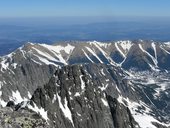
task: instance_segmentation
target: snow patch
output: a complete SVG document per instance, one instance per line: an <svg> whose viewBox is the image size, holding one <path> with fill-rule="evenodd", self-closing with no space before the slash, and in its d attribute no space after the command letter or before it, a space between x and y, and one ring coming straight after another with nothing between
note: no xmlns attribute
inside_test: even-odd
<svg viewBox="0 0 170 128"><path fill-rule="evenodd" d="M160 86L154 90L157 92L153 95L159 97L160 96L160 92L163 92L164 91L169 87L170 83L170 82L166 82L167 83L163 83L165 82L157 84Z"/></svg>
<svg viewBox="0 0 170 128"><path fill-rule="evenodd" d="M27 106L28 102L29 101L22 101L21 104L21 108L25 108Z"/></svg>
<svg viewBox="0 0 170 128"><path fill-rule="evenodd" d="M157 68L158 66L157 67L158 62L156 58L155 58L149 53L145 50L143 48L141 44L139 44L139 47L142 51L143 52L145 53L151 58L154 63ZM150 64L150 66L151 66L151 65Z"/></svg>
<svg viewBox="0 0 170 128"><path fill-rule="evenodd" d="M84 75L80 75L81 87L82 91L84 91L85 87L85 83L82 78L83 76Z"/></svg>
<svg viewBox="0 0 170 128"><path fill-rule="evenodd" d="M88 56L86 52L82 49L83 52L88 59L93 63L94 63L92 59Z"/></svg>
<svg viewBox="0 0 170 128"><path fill-rule="evenodd" d="M15 104L21 103L23 101L29 100L25 98L22 98L19 91L18 90L15 92L12 91L12 97L10 97L10 101L11 100L15 102Z"/></svg>
<svg viewBox="0 0 170 128"><path fill-rule="evenodd" d="M28 92L28 97L30 100L32 96L30 92Z"/></svg>
<svg viewBox="0 0 170 128"><path fill-rule="evenodd" d="M101 98L101 102L102 101L104 105L108 107L109 106L107 101L105 99Z"/></svg>
<svg viewBox="0 0 170 128"><path fill-rule="evenodd" d="M34 56L35 56L42 62L48 65L53 65L57 67L59 66L57 65L54 63L53 63L46 59L34 54Z"/></svg>
<svg viewBox="0 0 170 128"><path fill-rule="evenodd" d="M78 93L77 91L74 96L77 97L81 96L80 95L79 91Z"/></svg>
<svg viewBox="0 0 170 128"><path fill-rule="evenodd" d="M151 45L154 50L155 58L157 60L157 55L156 46L154 42L152 42ZM158 62L159 61L157 61L157 62Z"/></svg>
<svg viewBox="0 0 170 128"><path fill-rule="evenodd" d="M164 42L165 45L170 48L170 42Z"/></svg>
<svg viewBox="0 0 170 128"><path fill-rule="evenodd" d="M101 46L97 44L99 43L95 43L95 45L100 51L103 55L111 64L115 65L115 63L109 55L107 55L107 53L100 47Z"/></svg>
<svg viewBox="0 0 170 128"><path fill-rule="evenodd" d="M108 84L104 85L103 83L101 88L101 86L97 87L102 90L101 91L107 90L106 89L108 86Z"/></svg>
<svg viewBox="0 0 170 128"><path fill-rule="evenodd" d="M42 65L40 62L36 61L35 60L31 58L31 60L35 63L40 64L38 65Z"/></svg>
<svg viewBox="0 0 170 128"><path fill-rule="evenodd" d="M22 54L25 60L26 59L26 55L25 57L26 52L23 50L21 49L24 47L20 47L19 49Z"/></svg>
<svg viewBox="0 0 170 128"><path fill-rule="evenodd" d="M77 115L80 116L82 115L77 112Z"/></svg>
<svg viewBox="0 0 170 128"><path fill-rule="evenodd" d="M63 64L67 65L67 64L66 60L70 59L68 58L65 60L62 55L61 52L62 51L63 51L67 54L71 54L73 51L75 47L76 46L73 46L69 44L66 45L68 46L60 46L62 45L55 46L44 44L39 44L42 46L46 48L54 54L59 60L58 61L63 63Z"/></svg>
<svg viewBox="0 0 170 128"><path fill-rule="evenodd" d="M43 118L47 121L50 120L48 118L47 111L43 110L45 109L41 107L42 108L38 108L38 106L34 103L33 102L34 107L30 105L28 105L28 108L36 112L37 113L39 113L42 117Z"/></svg>
<svg viewBox="0 0 170 128"><path fill-rule="evenodd" d="M72 114L69 108L68 107L68 102L66 98L64 100L64 105L62 104L60 96L57 94L57 97L59 102L59 106L61 109L66 118L68 118L71 122L74 127L73 119L72 118Z"/></svg>
<svg viewBox="0 0 170 128"><path fill-rule="evenodd" d="M117 86L116 84L116 89L121 95L121 92Z"/></svg>
<svg viewBox="0 0 170 128"><path fill-rule="evenodd" d="M90 45L94 44L95 46L96 44L99 45L101 47L107 48L112 44L110 43L104 43L96 41L92 41L87 43L91 44Z"/></svg>
<svg viewBox="0 0 170 128"><path fill-rule="evenodd" d="M111 80L107 79L106 78L106 82L109 82Z"/></svg>
<svg viewBox="0 0 170 128"><path fill-rule="evenodd" d="M51 51L53 51L59 54L62 50L63 51L68 54L70 54L74 49L76 47L69 44L66 45L68 46L60 46L62 45L55 46L44 44L39 44L42 46L50 50Z"/></svg>
<svg viewBox="0 0 170 128"><path fill-rule="evenodd" d="M170 52L163 48L162 44L160 47L160 48L168 54L170 54Z"/></svg>
<svg viewBox="0 0 170 128"><path fill-rule="evenodd" d="M102 69L100 70L102 75L105 76L104 69Z"/></svg>
<svg viewBox="0 0 170 128"><path fill-rule="evenodd" d="M3 73L3 70L7 70L9 65L9 63L5 61L7 60L5 59L0 63L1 65L1 70Z"/></svg>
<svg viewBox="0 0 170 128"><path fill-rule="evenodd" d="M52 51L52 53L56 56L54 57L47 53L41 51L35 48L32 48L38 52L38 54L39 54L44 57L48 59L46 60L49 60L53 62L60 62L66 65L67 65L66 61L64 59L61 55L62 54L58 54L58 55ZM56 57L59 59L54 58Z"/></svg>
<svg viewBox="0 0 170 128"><path fill-rule="evenodd" d="M122 47L126 54L127 54L130 49L133 45L134 44L130 41L129 40L125 41L118 41L117 43Z"/></svg>
<svg viewBox="0 0 170 128"><path fill-rule="evenodd" d="M139 102L139 103L131 101L127 98L123 98L125 97L119 95L119 97L117 99L118 101L129 108L135 120L136 121L137 121L140 126L140 127L145 128L156 128L152 123L152 122L156 122L163 125L168 126L170 126L163 123L160 122L150 115L148 114L153 111L149 109L146 104L140 101ZM140 107L143 106L145 107L145 110L142 110L142 112L138 112L138 107ZM126 101L127 105L123 102Z"/></svg>
<svg viewBox="0 0 170 128"><path fill-rule="evenodd" d="M52 104L53 103L55 102L57 97L55 93L54 96L52 100Z"/></svg>
<svg viewBox="0 0 170 128"><path fill-rule="evenodd" d="M97 58L100 63L103 63L101 60L96 54L93 50L88 47L85 48L91 53L91 54Z"/></svg>
<svg viewBox="0 0 170 128"><path fill-rule="evenodd" d="M1 104L3 108L4 107L7 105L7 102L3 101L5 100L0 99L0 106Z"/></svg>
<svg viewBox="0 0 170 128"><path fill-rule="evenodd" d="M115 46L116 48L123 57L123 58L127 57L125 55L120 49L117 42L115 42Z"/></svg>
<svg viewBox="0 0 170 128"><path fill-rule="evenodd" d="M119 103L120 103L126 106L123 101L124 98L120 95L119 95L117 99Z"/></svg>
<svg viewBox="0 0 170 128"><path fill-rule="evenodd" d="M13 66L14 69L16 69L17 65L17 63L14 63L10 65Z"/></svg>
<svg viewBox="0 0 170 128"><path fill-rule="evenodd" d="M33 47L33 48L37 53L46 58L49 60L53 61L57 61L59 60L55 60L57 59L53 57L49 54L45 52L43 52Z"/></svg>

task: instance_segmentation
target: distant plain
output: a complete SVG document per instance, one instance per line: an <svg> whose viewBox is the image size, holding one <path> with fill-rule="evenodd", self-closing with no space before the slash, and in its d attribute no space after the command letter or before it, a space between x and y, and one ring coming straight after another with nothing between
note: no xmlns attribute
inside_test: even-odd
<svg viewBox="0 0 170 128"><path fill-rule="evenodd" d="M13 51L27 42L45 43L50 44L56 43L62 41L85 41L94 40L106 42L104 41L126 40L135 40L139 39L159 41L170 41L170 20L166 20L159 18L152 18L145 20L144 18L135 20L130 18L126 19L110 19L107 16L104 20L99 19L100 22L97 22L97 18L91 20L89 16L89 23L88 18L84 19L79 18L65 19L52 19L48 18L32 19L2 19L0 22L0 57Z"/></svg>

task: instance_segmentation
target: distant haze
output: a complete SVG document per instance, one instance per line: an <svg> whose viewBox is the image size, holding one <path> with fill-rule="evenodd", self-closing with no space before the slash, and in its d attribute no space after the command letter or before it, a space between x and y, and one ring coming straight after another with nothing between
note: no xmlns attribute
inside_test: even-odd
<svg viewBox="0 0 170 128"><path fill-rule="evenodd" d="M9 25L26 26L53 26L70 25L81 25L94 23L98 23L115 22L133 22L153 24L158 24L162 25L166 24L170 24L170 17L151 17L145 16L147 17L128 16L76 16L72 17L21 17L13 18L15 17L7 18L0 18L0 25Z"/></svg>
<svg viewBox="0 0 170 128"><path fill-rule="evenodd" d="M53 43L62 41L75 40L87 41L88 40L106 41L119 40L134 40L139 39L161 41L170 41L170 7L169 9L170 1L168 0L161 1L159 0L83 0L67 0L49 0L51 1L43 0L17 0L13 1L9 0L1 1L0 8L0 55L3 55L12 51L18 47L29 41L33 42L44 43Z"/></svg>

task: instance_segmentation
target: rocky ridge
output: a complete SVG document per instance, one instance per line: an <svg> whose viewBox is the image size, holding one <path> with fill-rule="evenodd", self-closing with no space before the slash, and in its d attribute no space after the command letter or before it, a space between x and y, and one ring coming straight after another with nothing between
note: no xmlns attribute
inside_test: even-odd
<svg viewBox="0 0 170 128"><path fill-rule="evenodd" d="M30 110L33 110L40 114L52 127L78 127L82 126L87 127L95 127L99 126L108 127L133 127L144 127L148 125L150 127L168 127L170 115L169 110L169 63L168 59L169 55L169 43L157 43L152 41L146 42L141 40L136 42L128 41L120 41L112 43L104 43L96 42L78 43L76 42L60 44L52 46L44 44L35 44L29 43L8 55L0 58L0 88L0 105L5 106L9 100L14 101L16 105L22 101L27 101L31 98L31 104L26 107ZM82 116L85 118L89 117L90 121L85 120L81 121L79 117L76 113L77 109L81 110L79 114L84 110L86 114ZM149 118L147 125L142 122L144 118ZM92 111L87 107L83 108L84 105L91 106ZM92 101L86 103L86 99L83 95L88 96L87 101ZM100 114L93 112L94 110L100 111ZM70 114L65 117L64 111ZM123 114L124 118L119 117ZM74 66L63 66L66 65L73 65ZM121 119L124 119L128 122L126 122ZM72 93L77 96L74 97ZM92 119L94 124L92 126ZM108 120L104 119L105 116ZM73 85L77 85L75 88ZM73 88L69 91L71 87Z"/></svg>

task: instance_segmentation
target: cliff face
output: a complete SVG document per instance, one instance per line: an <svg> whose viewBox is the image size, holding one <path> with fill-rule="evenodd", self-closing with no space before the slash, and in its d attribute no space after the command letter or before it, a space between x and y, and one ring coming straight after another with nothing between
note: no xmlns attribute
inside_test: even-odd
<svg viewBox="0 0 170 128"><path fill-rule="evenodd" d="M69 127L84 128L109 128L140 128L138 127L144 128L148 127L167 128L168 126L169 118L168 105L163 106L164 102L168 103L167 97L160 91L159 97L157 99L158 92L154 91L159 88L155 85L146 86L144 83L146 78L136 76L136 78L131 74L129 74L118 67L110 65L98 64L84 64L82 65L71 65L58 68L50 79L48 83L43 86L37 88L34 92L31 99L28 101L24 101L20 103L15 105L12 101L8 102L8 107L12 108L12 112L16 113L20 113L27 114L30 120L35 120L34 117L35 112L39 115L38 122L41 124L35 127L54 127L65 128ZM10 125L14 127L17 123L20 127L20 123L14 121ZM14 114L17 119L19 114ZM28 124L30 125L34 125L34 122ZM7 121L6 123L7 127L9 125ZM3 118L4 121L7 118ZM13 118L10 120L14 120ZM143 82L139 81L142 80ZM29 111L30 113L26 112Z"/></svg>
<svg viewBox="0 0 170 128"><path fill-rule="evenodd" d="M42 88L38 88L33 95L31 99L33 102L33 106L36 105L40 108L44 108L44 111L47 111L48 118L51 125L55 127L64 128L72 127L79 128L134 128L138 126L130 112L129 108L118 102L116 98L112 96L119 92L111 92L107 91L107 85L102 85L99 78L95 76L90 75L87 70L94 67L98 70L100 68L107 68L102 66L96 67L98 65L91 65L93 66L87 65L82 66L80 65L74 65L72 66L67 66L63 68L56 71L55 76L53 76L47 85ZM98 72L97 70L94 74ZM112 85L113 87L117 85ZM114 91L114 87L112 88ZM100 74L95 74L98 75Z"/></svg>

